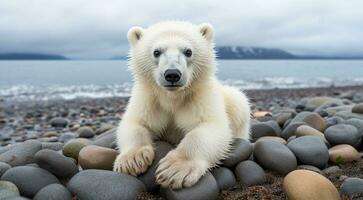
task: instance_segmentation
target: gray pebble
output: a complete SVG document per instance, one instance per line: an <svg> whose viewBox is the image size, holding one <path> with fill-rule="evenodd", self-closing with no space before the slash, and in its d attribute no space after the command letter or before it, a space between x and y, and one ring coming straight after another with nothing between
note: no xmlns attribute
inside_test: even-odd
<svg viewBox="0 0 363 200"><path fill-rule="evenodd" d="M329 158L329 154L328 149L325 144L319 137L315 136L301 136L303 137L299 137L292 141L287 144L287 146L295 155L298 161L302 164L307 165L311 165L319 168L323 168L327 165Z"/></svg>
<svg viewBox="0 0 363 200"><path fill-rule="evenodd" d="M323 172L323 173L328 175L331 174L336 173L342 170L340 168L339 166L331 166L329 167L324 169Z"/></svg>
<svg viewBox="0 0 363 200"><path fill-rule="evenodd" d="M336 112L336 116L338 116L346 120L353 118L354 118L358 119L363 120L363 114L353 113L349 111L341 111L337 113Z"/></svg>
<svg viewBox="0 0 363 200"><path fill-rule="evenodd" d="M34 158L36 163L42 168L47 170L55 175L59 178L63 179L64 178L70 178L77 173L78 173L78 167L74 159L65 156L55 151L47 149L45 149L38 152L37 152Z"/></svg>
<svg viewBox="0 0 363 200"><path fill-rule="evenodd" d="M15 167L8 170L2 175L1 180L4 180L9 181L13 183L17 186L20 191L21 194L27 197L32 197L41 189L46 186L50 184L57 183L59 183L59 180L53 175L49 172L43 169L34 167L26 166L17 166L19 167Z"/></svg>
<svg viewBox="0 0 363 200"><path fill-rule="evenodd" d="M350 197L351 199L355 194L359 193L363 193L363 179L357 178L346 178L342 184L340 188L342 193Z"/></svg>
<svg viewBox="0 0 363 200"><path fill-rule="evenodd" d="M68 119L56 117L56 118L51 119L49 123L50 123L50 125L56 128L64 128L68 125L69 121Z"/></svg>
<svg viewBox="0 0 363 200"><path fill-rule="evenodd" d="M0 154L0 162L4 162L12 166L16 166L25 165L29 163L33 163L33 158L35 153L41 149L41 144L39 141L33 140L29 140L22 143L20 144L15 146L4 153Z"/></svg>
<svg viewBox="0 0 363 200"><path fill-rule="evenodd" d="M116 140L116 128L113 128L103 133L96 138L92 143L94 145L100 146L108 148L110 148L112 147L112 143Z"/></svg>
<svg viewBox="0 0 363 200"><path fill-rule="evenodd" d="M264 168L277 172L281 174L286 174L293 170L297 168L297 161L295 155L291 152L292 151L283 144L279 142L270 140L262 140L264 141L259 141L255 143L254 148L254 159Z"/></svg>
<svg viewBox="0 0 363 200"><path fill-rule="evenodd" d="M354 147L358 148L361 142L362 134L363 133L359 133L357 128L355 126L344 124L339 124L330 127L326 129L325 134L325 136L329 143L333 145L342 144L348 144Z"/></svg>
<svg viewBox="0 0 363 200"><path fill-rule="evenodd" d="M125 174L104 170L98 170L92 169L90 170L84 170L78 173L69 181L67 186L71 193L81 199L90 200L104 200L127 199L135 199L140 193L145 191L145 187L143 183L134 177Z"/></svg>
<svg viewBox="0 0 363 200"><path fill-rule="evenodd" d="M208 172L208 173L203 176L194 186L177 190L173 190L169 188L161 188L160 192L161 196L169 200L186 200L184 199L193 200L199 200L204 199L213 200L218 198L219 190L217 183L215 179L212 174Z"/></svg>
<svg viewBox="0 0 363 200"><path fill-rule="evenodd" d="M142 181L145 185L148 192L154 192L158 190L160 186L160 185L156 183L155 176L156 169L159 162L169 151L173 149L173 146L168 143L160 141L156 141L154 146L155 154L155 156L152 164L146 172L138 177L138 179Z"/></svg>
<svg viewBox="0 0 363 200"><path fill-rule="evenodd" d="M79 137L84 138L91 138L95 136L94 130L90 127L86 126L79 128L77 131Z"/></svg>
<svg viewBox="0 0 363 200"><path fill-rule="evenodd" d="M349 124L355 126L358 130L358 132L363 134L363 120L357 119L351 118L353 119L349 119L345 121L345 124Z"/></svg>
<svg viewBox="0 0 363 200"><path fill-rule="evenodd" d="M52 184L43 188L34 196L33 200L70 200L72 199L72 195L71 194L63 185L59 184Z"/></svg>
<svg viewBox="0 0 363 200"><path fill-rule="evenodd" d="M236 185L236 179L233 173L230 169L224 167L220 167L213 170L212 173L217 183L220 190L224 190L232 187Z"/></svg>
<svg viewBox="0 0 363 200"><path fill-rule="evenodd" d="M258 164L252 161L248 160L246 161L244 161L238 164L235 169L235 173L238 181L242 182L243 184L248 186L259 185L265 183L267 179L264 171Z"/></svg>
<svg viewBox="0 0 363 200"><path fill-rule="evenodd" d="M0 181L0 199L7 199L12 197L16 197L20 196L20 193L18 189L14 183L7 181Z"/></svg>
<svg viewBox="0 0 363 200"><path fill-rule="evenodd" d="M252 141L256 141L259 138L265 136L279 136L281 132L281 128L279 126L276 121L270 120L272 121L262 122L252 123L251 126L251 132L250 134Z"/></svg>
<svg viewBox="0 0 363 200"><path fill-rule="evenodd" d="M249 141L242 139L238 138L236 139L235 139L231 146L231 151L229 157L222 161L225 166L229 167L233 167L239 163L240 162L248 159L252 153L253 149L251 144Z"/></svg>
<svg viewBox="0 0 363 200"><path fill-rule="evenodd" d="M12 167L8 164L3 162L0 162L0 177L9 169Z"/></svg>

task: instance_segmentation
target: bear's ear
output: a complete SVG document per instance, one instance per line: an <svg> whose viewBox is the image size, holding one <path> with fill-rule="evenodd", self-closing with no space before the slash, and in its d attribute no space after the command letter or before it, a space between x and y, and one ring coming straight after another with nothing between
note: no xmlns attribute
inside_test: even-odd
<svg viewBox="0 0 363 200"><path fill-rule="evenodd" d="M136 44L141 38L143 34L143 28L136 26L134 27L133 27L128 31L127 36L129 42L131 46L137 45Z"/></svg>
<svg viewBox="0 0 363 200"><path fill-rule="evenodd" d="M207 41L212 42L212 41L214 37L214 30L212 25L208 23L203 23L199 25L199 30L202 35Z"/></svg>

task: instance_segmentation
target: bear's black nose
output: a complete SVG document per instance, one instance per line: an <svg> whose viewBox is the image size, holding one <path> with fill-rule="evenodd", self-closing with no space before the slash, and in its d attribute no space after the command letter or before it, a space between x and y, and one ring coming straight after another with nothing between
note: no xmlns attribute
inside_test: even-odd
<svg viewBox="0 0 363 200"><path fill-rule="evenodd" d="M181 72L177 69L169 69L165 71L164 76L165 80L169 82L174 83L179 81L181 77Z"/></svg>

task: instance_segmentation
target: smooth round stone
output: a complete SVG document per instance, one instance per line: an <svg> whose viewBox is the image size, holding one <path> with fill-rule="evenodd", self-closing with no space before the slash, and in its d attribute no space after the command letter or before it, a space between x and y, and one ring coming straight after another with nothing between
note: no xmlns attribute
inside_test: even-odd
<svg viewBox="0 0 363 200"><path fill-rule="evenodd" d="M279 136L281 132L281 129L277 123L277 122L276 122L272 120L266 122L262 122L252 123L251 126L251 137L252 141L256 141L259 138L265 136Z"/></svg>
<svg viewBox="0 0 363 200"><path fill-rule="evenodd" d="M235 139L231 146L231 151L229 157L222 161L223 164L228 167L233 167L239 163L240 162L248 159L250 156L253 150L251 143L249 141L242 139L238 138L236 139Z"/></svg>
<svg viewBox="0 0 363 200"><path fill-rule="evenodd" d="M91 143L92 142L87 139L79 138L72 140L65 144L63 148L63 154L68 157L75 158L73 159L78 160L79 153L82 148Z"/></svg>
<svg viewBox="0 0 363 200"><path fill-rule="evenodd" d="M94 130L91 127L87 126L83 126L85 127L80 127L77 131L79 137L84 138L91 138L95 136Z"/></svg>
<svg viewBox="0 0 363 200"><path fill-rule="evenodd" d="M331 166L329 167L324 169L323 172L323 173L328 175L331 174L336 173L342 170L340 168L339 166Z"/></svg>
<svg viewBox="0 0 363 200"><path fill-rule="evenodd" d="M286 140L287 140L291 137L296 135L296 131L299 126L306 125L306 123L304 122L296 122L292 123L292 121L286 128L285 127L281 133L281 137L285 139Z"/></svg>
<svg viewBox="0 0 363 200"><path fill-rule="evenodd" d="M98 130L97 128L96 135L99 135L111 129L112 129L116 127L110 124L101 124L100 128Z"/></svg>
<svg viewBox="0 0 363 200"><path fill-rule="evenodd" d="M321 175L315 172L308 170L296 170L291 172L284 178L283 185L283 189L287 196L288 200L340 200L340 196L339 193L333 184L328 179Z"/></svg>
<svg viewBox="0 0 363 200"><path fill-rule="evenodd" d="M71 200L72 198L72 196L68 189L63 186L64 185L58 184L52 184L43 188L34 196L33 200Z"/></svg>
<svg viewBox="0 0 363 200"><path fill-rule="evenodd" d="M267 141L260 141L255 143L254 148L254 158L263 168L271 170L277 172L281 174L286 174L295 169L296 169L297 165L297 161L295 156L291 151L291 150L284 145L279 142L265 140Z"/></svg>
<svg viewBox="0 0 363 200"><path fill-rule="evenodd" d="M305 165L311 165L319 168L323 168L327 165L329 158L329 154L328 149L325 144L319 137L313 136L301 136L303 137L299 137L292 141L287 144L287 146L295 155L299 163L301 163Z"/></svg>
<svg viewBox="0 0 363 200"><path fill-rule="evenodd" d="M308 125L320 131L324 131L325 130L327 126L325 120L321 116L316 113L312 112L301 112L293 119L291 123L296 122L304 122Z"/></svg>
<svg viewBox="0 0 363 200"><path fill-rule="evenodd" d="M50 132L45 132L47 133L43 134L43 137L58 137L59 135L60 134L54 131L48 131Z"/></svg>
<svg viewBox="0 0 363 200"><path fill-rule="evenodd" d="M35 163L38 164L41 168L45 169L50 172L57 176L59 178L63 179L70 178L74 175L79 171L75 161L74 159L67 157L55 151L47 149L43 149L36 153L34 159L35 159Z"/></svg>
<svg viewBox="0 0 363 200"><path fill-rule="evenodd" d="M161 159L166 156L167 153L173 149L173 146L168 143L161 141L156 141L154 144L154 148L155 154L154 159L151 165L146 172L138 176L138 179L144 183L148 192L157 192L160 187L160 186L157 182L156 184L155 174L157 167L158 164Z"/></svg>
<svg viewBox="0 0 363 200"><path fill-rule="evenodd" d="M362 194L363 192L363 179L357 178L352 178L348 177L350 178L346 178L343 183L342 183L340 188L342 193L342 194L346 195L351 199L353 198L355 194Z"/></svg>
<svg viewBox="0 0 363 200"><path fill-rule="evenodd" d="M287 141L280 137L274 136L266 136L259 138L257 141L257 142L263 140L261 141L266 140L271 140L279 142L283 144L287 144Z"/></svg>
<svg viewBox="0 0 363 200"><path fill-rule="evenodd" d="M169 200L186 200L184 199L193 200L197 200L204 199L213 200L218 198L219 190L218 185L215 179L212 174L208 172L193 186L192 187L184 188L177 190L173 190L169 188L161 188L160 193L161 196Z"/></svg>
<svg viewBox="0 0 363 200"><path fill-rule="evenodd" d="M353 119L349 119L344 122L345 124L349 124L354 126L359 130L357 131L363 134L363 120L357 119L351 118Z"/></svg>
<svg viewBox="0 0 363 200"><path fill-rule="evenodd" d="M323 96L318 96L320 97L313 97L306 99L306 105L305 103L306 110L312 111L326 103L338 101L342 101L341 100L336 98Z"/></svg>
<svg viewBox="0 0 363 200"><path fill-rule="evenodd" d="M94 169L90 170L84 170L76 174L68 183L67 187L73 195L76 195L79 199L92 200L105 200L128 199L136 199L139 194L145 191L145 187L143 183L134 177L122 173L118 173L110 171L102 170L97 170Z"/></svg>
<svg viewBox="0 0 363 200"><path fill-rule="evenodd" d="M350 112L352 111L339 111L341 112L337 112L336 115L337 116L338 116L346 120L353 118L355 118L363 120L363 114L355 113Z"/></svg>
<svg viewBox="0 0 363 200"><path fill-rule="evenodd" d="M60 142L42 142L42 147L40 148L45 149L51 149L49 150L59 151L63 149L64 144Z"/></svg>
<svg viewBox="0 0 363 200"><path fill-rule="evenodd" d="M344 124L339 124L330 127L326 129L325 134L326 139L328 140L330 144L334 145L341 144L348 144L356 148L360 146L362 135L362 133L359 133L357 128L355 126Z"/></svg>
<svg viewBox="0 0 363 200"><path fill-rule="evenodd" d="M52 119L51 119L49 123L50 123L50 125L56 128L64 128L68 125L69 121L70 120L63 118L57 117Z"/></svg>
<svg viewBox="0 0 363 200"><path fill-rule="evenodd" d="M8 170L2 175L1 180L9 181L15 184L18 188L21 194L27 197L33 197L39 190L48 185L55 183L60 183L59 181L54 175L47 171L41 168L26 166L17 166L19 167L15 167Z"/></svg>
<svg viewBox="0 0 363 200"><path fill-rule="evenodd" d="M271 112L265 111L257 111L259 112L254 112L253 115L254 118L259 118L267 116L271 116L272 115Z"/></svg>
<svg viewBox="0 0 363 200"><path fill-rule="evenodd" d="M300 165L296 168L298 169L309 170L317 173L322 174L322 171L318 168L314 166L310 165Z"/></svg>
<svg viewBox="0 0 363 200"><path fill-rule="evenodd" d="M284 127L282 126L286 123L285 122L293 118L294 117L294 113L292 112L284 112L280 113L276 118L276 122L281 126L279 127Z"/></svg>
<svg viewBox="0 0 363 200"><path fill-rule="evenodd" d="M354 106L352 109L353 114L354 113L363 114L363 103L360 103L355 105Z"/></svg>
<svg viewBox="0 0 363 200"><path fill-rule="evenodd" d="M233 173L230 169L224 167L220 167L213 170L212 173L214 177L217 182L218 186L220 190L224 190L232 187L236 185L236 179Z"/></svg>
<svg viewBox="0 0 363 200"><path fill-rule="evenodd" d="M81 149L79 153L78 160L79 165L84 169L97 169L112 170L114 162L118 153L117 151L112 149L93 145L88 145Z"/></svg>
<svg viewBox="0 0 363 200"><path fill-rule="evenodd" d="M0 162L0 177L9 169L12 167L8 164L4 162Z"/></svg>
<svg viewBox="0 0 363 200"><path fill-rule="evenodd" d="M14 183L7 181L0 181L0 199L7 199L12 197L16 197L20 196L20 193L18 189Z"/></svg>
<svg viewBox="0 0 363 200"><path fill-rule="evenodd" d="M343 144L339 145L336 145L329 149L329 157L331 162L338 164L340 164L353 161L357 161L361 159L361 157L358 151L353 147L347 144Z"/></svg>
<svg viewBox="0 0 363 200"><path fill-rule="evenodd" d="M303 126L299 126L296 130L296 137L307 136L315 136L319 137L323 142L324 140L324 143L328 144L328 142L325 138L324 134L317 130L311 127L306 125L301 125Z"/></svg>
<svg viewBox="0 0 363 200"><path fill-rule="evenodd" d="M39 151L41 148L41 144L39 141L33 140L29 140L22 143L20 144L15 146L4 153L0 154L0 162L4 162L14 167L15 166L25 165L34 162L33 158L35 153Z"/></svg>
<svg viewBox="0 0 363 200"><path fill-rule="evenodd" d="M113 143L116 139L116 133L117 129L115 128L113 128L103 133L96 138L92 143L94 145L95 145L108 148L112 148L112 145Z"/></svg>
<svg viewBox="0 0 363 200"><path fill-rule="evenodd" d="M351 111L353 107L353 105L340 105L342 106L330 107L326 109L327 112L336 114L337 112L344 111Z"/></svg>
<svg viewBox="0 0 363 200"><path fill-rule="evenodd" d="M259 185L265 183L267 179L264 171L258 164L252 161L248 160L246 161L244 161L238 164L235 169L235 173L238 181L243 183L243 184L248 186Z"/></svg>

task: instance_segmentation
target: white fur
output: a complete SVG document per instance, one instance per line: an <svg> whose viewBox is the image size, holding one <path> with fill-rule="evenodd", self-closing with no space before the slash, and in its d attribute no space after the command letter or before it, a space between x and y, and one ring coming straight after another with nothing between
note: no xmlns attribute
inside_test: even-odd
<svg viewBox="0 0 363 200"><path fill-rule="evenodd" d="M164 139L172 143L178 144L176 148L167 154L159 163L156 173L156 179L159 184L173 188L188 187L196 183L199 179L208 169L217 165L219 161L227 156L233 138L247 138L249 130L250 110L248 100L242 92L234 88L221 85L215 76L216 66L213 39L213 28L210 24L195 25L184 22L171 21L156 24L144 29L137 27L130 29L128 37L131 46L129 63L133 74L135 82L127 109L118 128L117 139L120 153L115 162L114 167L115 171L127 173L135 176L146 171L154 158L153 141L157 139ZM155 46L170 49L164 52L172 52L178 57L181 69L186 77L186 85L177 90L171 91L164 88L159 84L157 78L164 65L154 58L152 53ZM193 57L186 58L177 50L185 47L193 49Z"/></svg>

